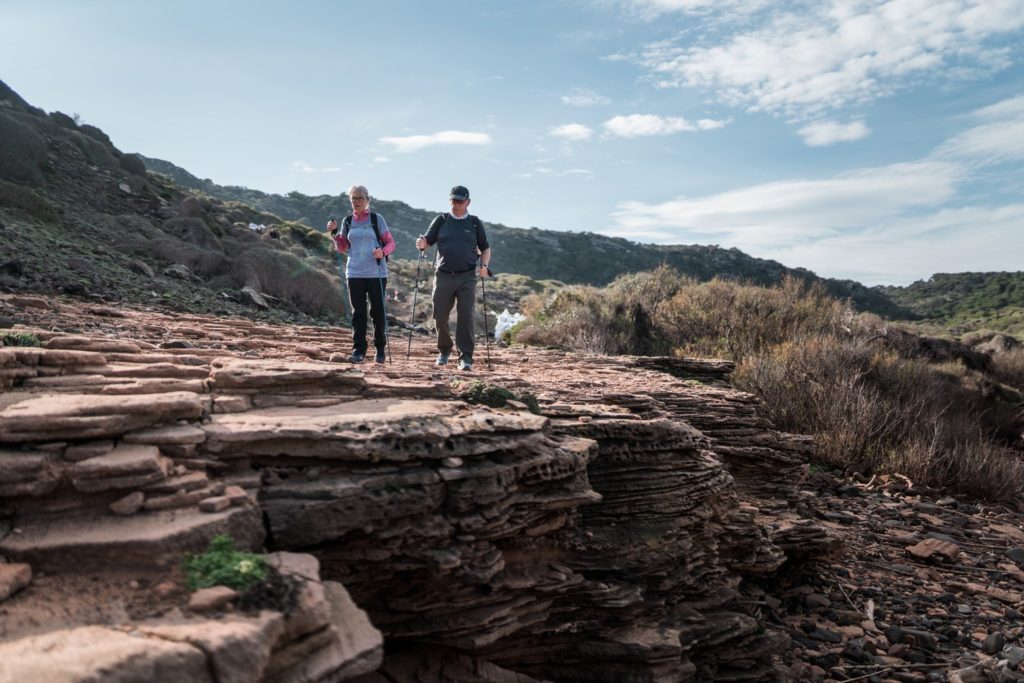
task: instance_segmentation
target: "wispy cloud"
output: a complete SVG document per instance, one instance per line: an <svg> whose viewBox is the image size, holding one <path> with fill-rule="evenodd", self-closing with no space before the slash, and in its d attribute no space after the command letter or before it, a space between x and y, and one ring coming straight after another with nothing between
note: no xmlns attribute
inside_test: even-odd
<svg viewBox="0 0 1024 683"><path fill-rule="evenodd" d="M766 13L762 26L728 34L719 44L696 46L665 42L648 45L639 60L664 87L693 86L710 88L722 102L755 110L804 117L855 103L866 102L917 82L923 76L939 78L948 73L966 74L1003 69L1012 62L1009 48L997 44L997 39L1024 26L1024 0L945 0L937 3L920 0L834 0L824 3L807 0L788 10Z"/></svg>
<svg viewBox="0 0 1024 683"><path fill-rule="evenodd" d="M729 122L710 119L703 119L693 122L681 117L664 117L656 115L633 114L626 116L616 116L604 122L602 126L608 136L631 138L635 137L665 135L681 132L692 132L704 130L711 130L723 127Z"/></svg>
<svg viewBox="0 0 1024 683"><path fill-rule="evenodd" d="M594 132L592 129L582 124L573 123L553 127L548 131L551 136L571 141L581 141L586 140L592 137Z"/></svg>
<svg viewBox="0 0 1024 683"><path fill-rule="evenodd" d="M806 144L814 147L831 145L838 142L848 142L865 138L871 133L870 128L862 121L855 121L845 124L832 121L821 121L801 127L798 131Z"/></svg>
<svg viewBox="0 0 1024 683"><path fill-rule="evenodd" d="M394 151L398 153L409 153L418 151L428 147L441 145L485 146L493 143L490 135L485 133L450 130L427 135L393 136L379 138L381 142L392 146Z"/></svg>
<svg viewBox="0 0 1024 683"><path fill-rule="evenodd" d="M1024 96L1018 96L978 110L972 113L971 118L982 122L952 138L940 148L938 154L942 156L965 157L974 158L986 163L1016 160L1024 160Z"/></svg>
<svg viewBox="0 0 1024 683"><path fill-rule="evenodd" d="M1024 95L976 110L964 119L969 126L922 159L820 178L781 180L703 196L677 198L661 202L626 201L617 206L609 232L642 240L663 243L710 241L790 264L805 266L827 276L856 278L869 284L889 283L900 284L938 272L971 269L1019 270L1019 255L1024 249L1024 203L1011 203L1000 206L976 206L970 199L971 187L985 180L1004 160L1024 158ZM965 267L964 255L970 254L970 265Z"/></svg>
<svg viewBox="0 0 1024 683"><path fill-rule="evenodd" d="M342 171L341 167L329 167L317 168L306 162L301 160L297 160L288 165L291 171L303 173L334 173Z"/></svg>
<svg viewBox="0 0 1024 683"><path fill-rule="evenodd" d="M584 107L609 104L610 100L606 97L594 91L584 88L571 88L566 94L561 96L562 103L571 106L580 107Z"/></svg>
<svg viewBox="0 0 1024 683"><path fill-rule="evenodd" d="M692 239L699 236L723 239L734 245L778 246L830 235L844 229L875 224L913 209L939 205L953 197L962 172L955 164L923 161L867 169L820 180L797 180L772 182L698 198L683 197L655 204L634 201L621 203L613 216L620 226L655 242L676 242L683 232Z"/></svg>
<svg viewBox="0 0 1024 683"><path fill-rule="evenodd" d="M704 14L726 10L730 16L751 14L769 5L769 0L620 0L621 4L645 19L653 19L667 13Z"/></svg>

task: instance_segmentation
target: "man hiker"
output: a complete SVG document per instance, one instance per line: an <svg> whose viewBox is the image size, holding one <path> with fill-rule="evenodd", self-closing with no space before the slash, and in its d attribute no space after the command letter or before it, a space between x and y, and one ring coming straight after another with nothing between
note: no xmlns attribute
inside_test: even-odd
<svg viewBox="0 0 1024 683"><path fill-rule="evenodd" d="M388 276L386 257L394 251L396 245L383 216L369 212L370 197L366 186L354 185L347 190L353 212L344 218L341 227L334 218L328 222L327 227L335 241L337 250L342 254L349 252L346 275L352 310L353 350L349 360L353 363L363 363L367 350L367 298L374 326L375 362L384 364L387 341L386 318L384 296Z"/></svg>
<svg viewBox="0 0 1024 683"><path fill-rule="evenodd" d="M436 244L435 277L432 295L433 317L436 324L438 354L435 365L442 366L447 365L453 346L457 348L459 356L458 370L468 371L472 369L474 345L474 315L476 276L488 277L491 252L482 222L468 211L470 203L469 190L458 184L450 190L451 211L438 216L433 220L425 234L416 240L416 247L421 251ZM454 346L450 332L449 317L454 304L457 308L456 336ZM478 254L480 265L477 269Z"/></svg>

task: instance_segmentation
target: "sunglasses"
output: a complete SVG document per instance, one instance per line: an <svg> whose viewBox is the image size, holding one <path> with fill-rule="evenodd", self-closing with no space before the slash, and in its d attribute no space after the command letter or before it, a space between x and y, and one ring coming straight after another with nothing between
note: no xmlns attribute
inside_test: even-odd
<svg viewBox="0 0 1024 683"><path fill-rule="evenodd" d="M349 199L352 201L367 201L369 197L361 196L353 196Z"/></svg>
<svg viewBox="0 0 1024 683"><path fill-rule="evenodd" d="M466 202L468 200L464 199L450 198L450 202L454 204L462 204Z"/></svg>

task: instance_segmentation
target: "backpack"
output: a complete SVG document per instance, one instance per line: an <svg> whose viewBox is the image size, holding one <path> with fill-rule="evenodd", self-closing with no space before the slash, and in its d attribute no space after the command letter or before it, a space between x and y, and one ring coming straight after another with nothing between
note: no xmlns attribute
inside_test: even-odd
<svg viewBox="0 0 1024 683"><path fill-rule="evenodd" d="M478 236L483 229L482 221L475 215L470 215L469 217L470 223ZM446 212L441 214L440 214L433 220L428 228L432 226L440 220L441 226L450 214Z"/></svg>
<svg viewBox="0 0 1024 683"><path fill-rule="evenodd" d="M374 212L370 212L370 218L371 224L378 246L382 248L384 246L380 237L377 214ZM347 241L353 217L352 213L343 218L342 235ZM385 261L389 261L389 255L384 256Z"/></svg>

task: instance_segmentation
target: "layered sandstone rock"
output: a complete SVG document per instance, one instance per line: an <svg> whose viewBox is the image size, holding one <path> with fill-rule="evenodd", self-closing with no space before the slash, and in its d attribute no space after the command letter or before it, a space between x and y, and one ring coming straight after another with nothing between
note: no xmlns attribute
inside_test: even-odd
<svg viewBox="0 0 1024 683"><path fill-rule="evenodd" d="M143 664L176 680L215 680L338 681L365 674L365 681L603 681L762 680L773 676L772 657L787 641L746 604L747 578L772 576L787 558L815 556L831 542L826 533L791 510L809 442L774 430L756 414L753 398L724 386L730 364L680 359L609 359L530 351L529 358L505 356L497 350L489 381L539 394L543 414L466 405L455 398L462 388L430 364L428 349L418 343L414 360L360 368L309 360L328 357L345 337L330 328L279 329L250 322L187 316L160 318L125 310L118 337L38 331L47 349L0 349L0 378L10 389L0 400L0 554L57 577L89 576L102 585L123 571L137 572L150 585L180 585L180 561L223 532L241 547L316 554L318 571L286 554L275 556L306 581L301 616L268 612L179 622L186 596L118 612L68 613L64 630L20 635L43 596L31 584L4 603L15 617L7 653L48 661L71 680L87 680L89 670L127 671ZM58 306L37 314L52 328L68 313ZM378 628L396 653L379 668L381 648ZM102 638L111 650L88 648ZM18 669L29 678L44 669ZM105 315L92 328L111 324Z"/></svg>

